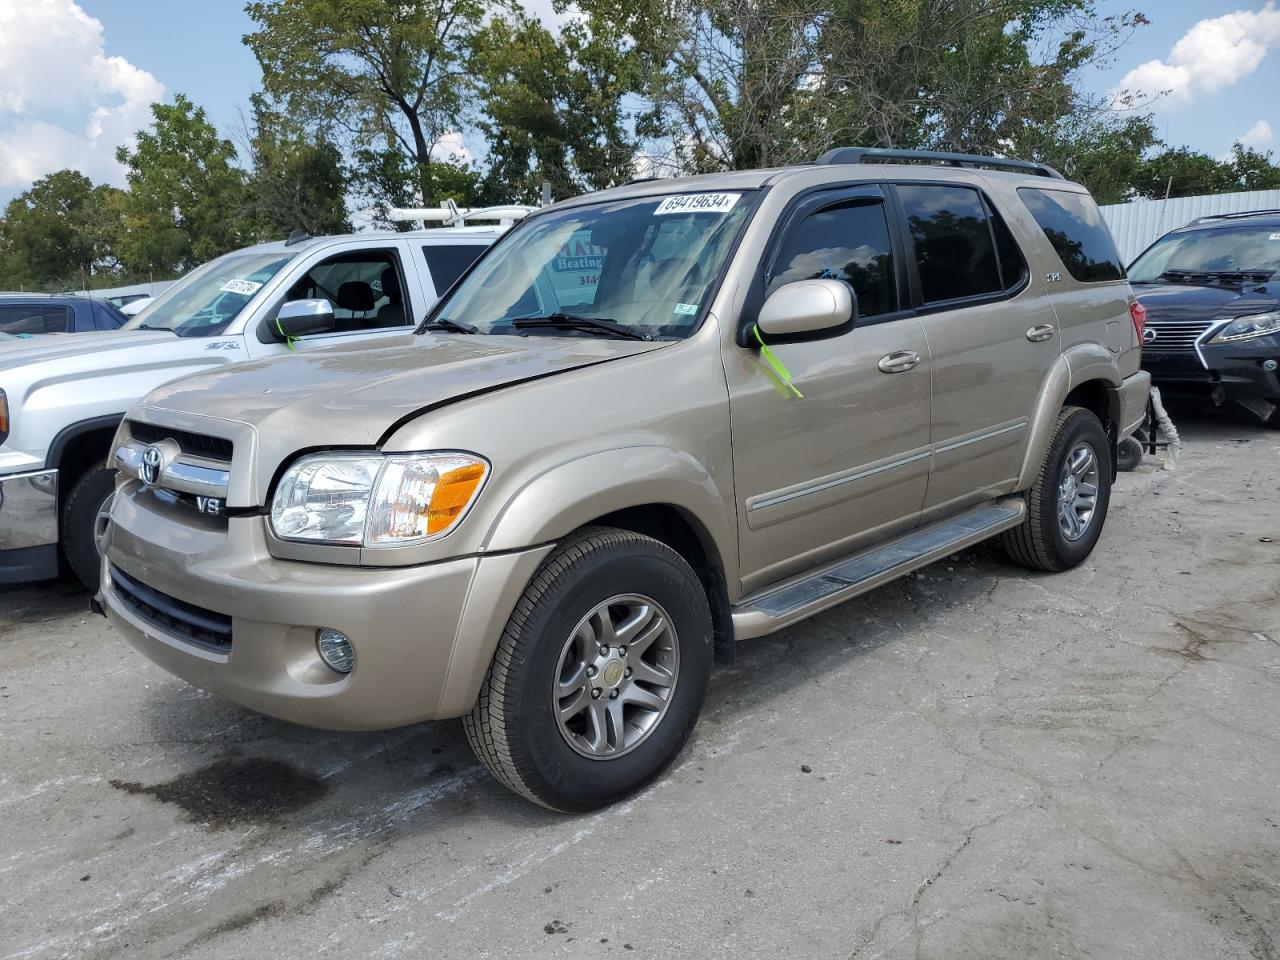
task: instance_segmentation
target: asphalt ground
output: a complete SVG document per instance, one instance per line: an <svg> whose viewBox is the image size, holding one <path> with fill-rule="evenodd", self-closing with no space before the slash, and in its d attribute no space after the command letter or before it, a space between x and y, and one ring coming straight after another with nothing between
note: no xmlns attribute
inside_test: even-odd
<svg viewBox="0 0 1280 960"><path fill-rule="evenodd" d="M87 594L65 582L0 591L0 958L628 957L1259 958L1280 954L1280 435L1235 414L1177 410L1184 455L1173 472L1149 462L1119 480L1101 544L1084 566L1062 575L1027 574L987 546L966 552L775 636L742 644L736 666L718 671L695 737L669 774L631 801L591 816L565 817L535 807L502 789L477 765L453 721L370 735L320 733L257 716L191 688L144 661L87 610Z"/></svg>

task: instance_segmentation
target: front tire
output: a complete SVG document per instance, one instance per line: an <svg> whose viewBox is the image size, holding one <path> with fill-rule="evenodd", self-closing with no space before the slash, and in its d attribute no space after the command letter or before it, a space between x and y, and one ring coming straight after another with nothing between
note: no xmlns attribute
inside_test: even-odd
<svg viewBox="0 0 1280 960"><path fill-rule="evenodd" d="M74 484L62 507L60 538L64 555L73 573L92 591L99 587L101 565L99 542L105 517L114 489L115 473L102 462L89 468Z"/></svg>
<svg viewBox="0 0 1280 960"><path fill-rule="evenodd" d="M656 778L677 756L695 724L707 690L712 659L712 624L708 599L696 574L685 560L660 541L628 531L601 527L587 528L563 542L542 564L516 605L485 678L477 704L462 723L475 754L501 783L538 804L563 812L585 812L629 796Z"/></svg>
<svg viewBox="0 0 1280 960"><path fill-rule="evenodd" d="M1083 562L1093 550L1101 533L1109 504L1112 474L1109 440L1097 416L1086 408L1066 407L1059 414L1043 464L1027 496L1028 514L1023 524L1002 535L1002 546L1013 561L1028 568L1056 572L1067 570Z"/></svg>

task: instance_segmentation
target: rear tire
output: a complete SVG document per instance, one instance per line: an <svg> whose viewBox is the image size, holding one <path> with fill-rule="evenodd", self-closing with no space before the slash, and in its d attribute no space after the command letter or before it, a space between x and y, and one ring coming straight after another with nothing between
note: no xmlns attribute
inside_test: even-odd
<svg viewBox="0 0 1280 960"><path fill-rule="evenodd" d="M1059 414L1043 464L1027 496L1028 514L1023 524L1002 535L1002 546L1014 562L1032 569L1059 572L1076 566L1088 557L1100 536L1109 504L1112 472L1108 437L1096 415L1085 408L1065 407Z"/></svg>
<svg viewBox="0 0 1280 960"><path fill-rule="evenodd" d="M474 753L501 783L536 803L561 812L585 812L629 796L656 778L677 756L697 720L708 685L712 656L712 623L708 599L695 572L684 559L660 541L628 531L595 526L568 538L547 558L522 595L506 627L471 714L462 720Z"/></svg>
<svg viewBox="0 0 1280 960"><path fill-rule="evenodd" d="M72 572L91 590L97 590L101 573L101 558L97 543L99 516L114 492L115 471L107 468L104 462L91 467L76 481L62 506L60 536L63 553Z"/></svg>

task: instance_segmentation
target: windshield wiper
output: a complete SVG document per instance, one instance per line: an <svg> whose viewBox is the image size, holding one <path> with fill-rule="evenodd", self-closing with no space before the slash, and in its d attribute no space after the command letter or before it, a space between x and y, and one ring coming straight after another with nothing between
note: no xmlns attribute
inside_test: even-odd
<svg viewBox="0 0 1280 960"><path fill-rule="evenodd" d="M132 329L146 331L165 332L169 332L177 334L177 331L170 328L159 326L153 326L145 324L142 324Z"/></svg>
<svg viewBox="0 0 1280 960"><path fill-rule="evenodd" d="M444 331L465 334L475 334L479 332L477 327L445 317L441 317L422 325L422 330Z"/></svg>
<svg viewBox="0 0 1280 960"><path fill-rule="evenodd" d="M550 328L573 329L596 331L624 339L649 341L653 339L651 335L605 318L595 318L560 312L556 312L545 316L517 318L511 321L511 325L520 328Z"/></svg>
<svg viewBox="0 0 1280 960"><path fill-rule="evenodd" d="M1174 268L1165 270L1158 278L1163 281L1189 283L1193 285L1210 286L1217 282L1265 282L1275 275L1276 270L1267 268L1220 270L1195 270Z"/></svg>

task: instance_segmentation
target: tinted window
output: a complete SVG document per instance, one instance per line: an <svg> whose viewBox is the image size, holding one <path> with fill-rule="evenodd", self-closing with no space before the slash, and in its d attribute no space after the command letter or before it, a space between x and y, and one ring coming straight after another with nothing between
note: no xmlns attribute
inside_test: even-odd
<svg viewBox="0 0 1280 960"><path fill-rule="evenodd" d="M473 244L469 245L446 246L428 245L423 247L423 251L437 296L448 290L457 279L479 256L485 249L485 245Z"/></svg>
<svg viewBox="0 0 1280 960"><path fill-rule="evenodd" d="M768 284L768 292L783 284L800 280L825 278L846 280L856 292L860 317L869 317L892 312L898 308L893 272L889 231L883 202L854 201L823 209L809 215L788 234L779 250Z"/></svg>
<svg viewBox="0 0 1280 960"><path fill-rule="evenodd" d="M1018 193L1073 278L1083 282L1098 282L1122 279L1125 275L1112 237L1092 199L1087 195L1055 190L1020 188Z"/></svg>
<svg viewBox="0 0 1280 960"><path fill-rule="evenodd" d="M1175 275L1171 279L1181 279L1177 274L1240 272L1280 272L1280 227L1240 224L1167 234L1145 251L1128 269L1129 278L1133 283L1155 282L1169 272Z"/></svg>
<svg viewBox="0 0 1280 960"><path fill-rule="evenodd" d="M924 301L929 303L1001 292L1003 286L986 209L977 190L969 188L931 185L900 185L898 189L913 241Z"/></svg>
<svg viewBox="0 0 1280 960"><path fill-rule="evenodd" d="M71 312L68 307L43 304L0 304L0 332L16 335L21 334L35 334L70 331Z"/></svg>

